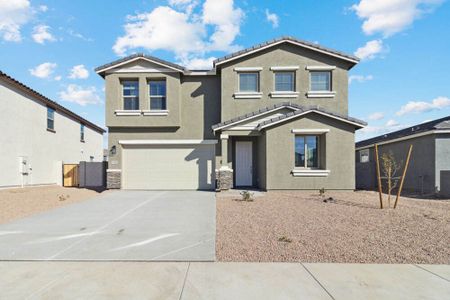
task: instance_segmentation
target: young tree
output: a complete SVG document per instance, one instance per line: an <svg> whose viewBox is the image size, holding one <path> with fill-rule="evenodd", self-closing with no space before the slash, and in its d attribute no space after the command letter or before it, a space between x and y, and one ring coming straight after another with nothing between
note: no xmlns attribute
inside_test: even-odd
<svg viewBox="0 0 450 300"><path fill-rule="evenodd" d="M394 190L397 186L398 181L396 177L397 172L401 169L402 162L398 163L395 158L391 150L387 153L383 153L381 157L382 165L383 172L386 179L387 179L388 189L387 188L388 196L388 203L389 207L391 206L390 202L392 190Z"/></svg>

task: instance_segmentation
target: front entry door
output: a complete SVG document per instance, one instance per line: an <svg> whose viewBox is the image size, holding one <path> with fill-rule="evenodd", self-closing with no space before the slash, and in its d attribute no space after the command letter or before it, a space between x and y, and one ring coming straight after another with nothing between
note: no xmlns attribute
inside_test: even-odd
<svg viewBox="0 0 450 300"><path fill-rule="evenodd" d="M236 182L236 186L252 186L252 141L236 141L235 146L235 153L236 157L235 162Z"/></svg>

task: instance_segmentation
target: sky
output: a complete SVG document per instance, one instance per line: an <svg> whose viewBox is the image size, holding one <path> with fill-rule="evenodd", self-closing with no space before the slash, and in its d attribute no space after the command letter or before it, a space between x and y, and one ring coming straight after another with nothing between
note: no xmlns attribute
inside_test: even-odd
<svg viewBox="0 0 450 300"><path fill-rule="evenodd" d="M170 0L166 1L60 0L0 0L0 70L104 128L104 81L93 71L96 67L133 53L144 52L195 69L210 69L212 60L230 53L280 36L289 35L361 57L361 62L349 72L349 115L367 121L369 126L357 132L356 139L361 140L434 119L450 115L450 3L445 0L290 0Z"/></svg>

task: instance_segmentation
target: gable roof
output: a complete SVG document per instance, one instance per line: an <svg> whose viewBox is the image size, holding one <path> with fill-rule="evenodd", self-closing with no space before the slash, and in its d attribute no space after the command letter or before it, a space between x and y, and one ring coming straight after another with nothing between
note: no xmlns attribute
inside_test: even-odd
<svg viewBox="0 0 450 300"><path fill-rule="evenodd" d="M271 119L262 121L256 128L257 130L261 130L279 123L287 121L291 119L299 117L308 113L314 112L354 125L359 128L362 128L367 125L367 123L358 119L347 116L334 113L322 108L318 106L301 106L297 104L288 102L284 102L268 107L263 108L257 111L246 114L226 121L221 123L216 124L212 126L213 131L224 129L236 124L281 108L290 108L294 111Z"/></svg>
<svg viewBox="0 0 450 300"><path fill-rule="evenodd" d="M93 123L87 120L75 113L52 100L46 97L29 87L8 75L0 70L0 79L4 81L18 89L33 98L42 102L46 105L71 117L78 121L84 125L89 127L94 130L102 134L106 132L104 129Z"/></svg>
<svg viewBox="0 0 450 300"><path fill-rule="evenodd" d="M184 67L173 63L159 58L142 53L136 53L138 54L133 54L114 61L100 66L95 69L96 73L100 74L102 77L107 70L108 70L130 62L141 59L163 66L176 71L184 72L188 70Z"/></svg>
<svg viewBox="0 0 450 300"><path fill-rule="evenodd" d="M383 143L419 134L424 134L428 132L432 133L436 131L450 131L450 115L442 118L419 124L403 129L386 134L375 137L361 141L356 143L356 148L369 147L379 143Z"/></svg>
<svg viewBox="0 0 450 300"><path fill-rule="evenodd" d="M329 48L323 47L313 43L302 40L289 36L283 36L248 48L238 51L217 59L213 63L215 68L218 64L219 65L230 61L265 49L282 43L289 43L315 51L323 53L355 64L359 63L359 58L355 56Z"/></svg>

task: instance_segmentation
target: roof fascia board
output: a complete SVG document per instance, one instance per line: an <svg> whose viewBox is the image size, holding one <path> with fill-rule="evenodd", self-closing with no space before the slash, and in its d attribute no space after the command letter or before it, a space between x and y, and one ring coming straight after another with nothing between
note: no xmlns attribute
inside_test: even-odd
<svg viewBox="0 0 450 300"><path fill-rule="evenodd" d="M142 59L147 61L153 63L160 65L179 72L184 72L184 70L176 68L167 64L165 64L161 62L150 59L146 57L140 56L124 61L107 67L100 70L96 71L97 74L100 74L109 70L138 60Z"/></svg>
<svg viewBox="0 0 450 300"><path fill-rule="evenodd" d="M265 125L258 128L258 130L260 130L289 120L292 119L302 116L309 113L317 113L334 119L347 123L354 125L359 128L363 128L366 127L360 124L333 115L316 110L308 110L308 111L285 118L279 120Z"/></svg>
<svg viewBox="0 0 450 300"><path fill-rule="evenodd" d="M375 144L379 145L383 145L397 142L406 140L434 134L441 134L450 133L450 130L431 130L429 131L423 132L410 135L393 139L377 143L373 143L365 146L355 148L356 151L374 147Z"/></svg>
<svg viewBox="0 0 450 300"><path fill-rule="evenodd" d="M355 60L327 51L313 47L304 44L289 40L285 39L286 40L281 40L274 43L263 46L257 49L255 49L234 57L231 57L222 61L216 63L215 66L217 66L231 61L263 50L277 45L283 43L287 42L304 48L318 52L338 58L344 60L357 64L358 62L359 61Z"/></svg>

